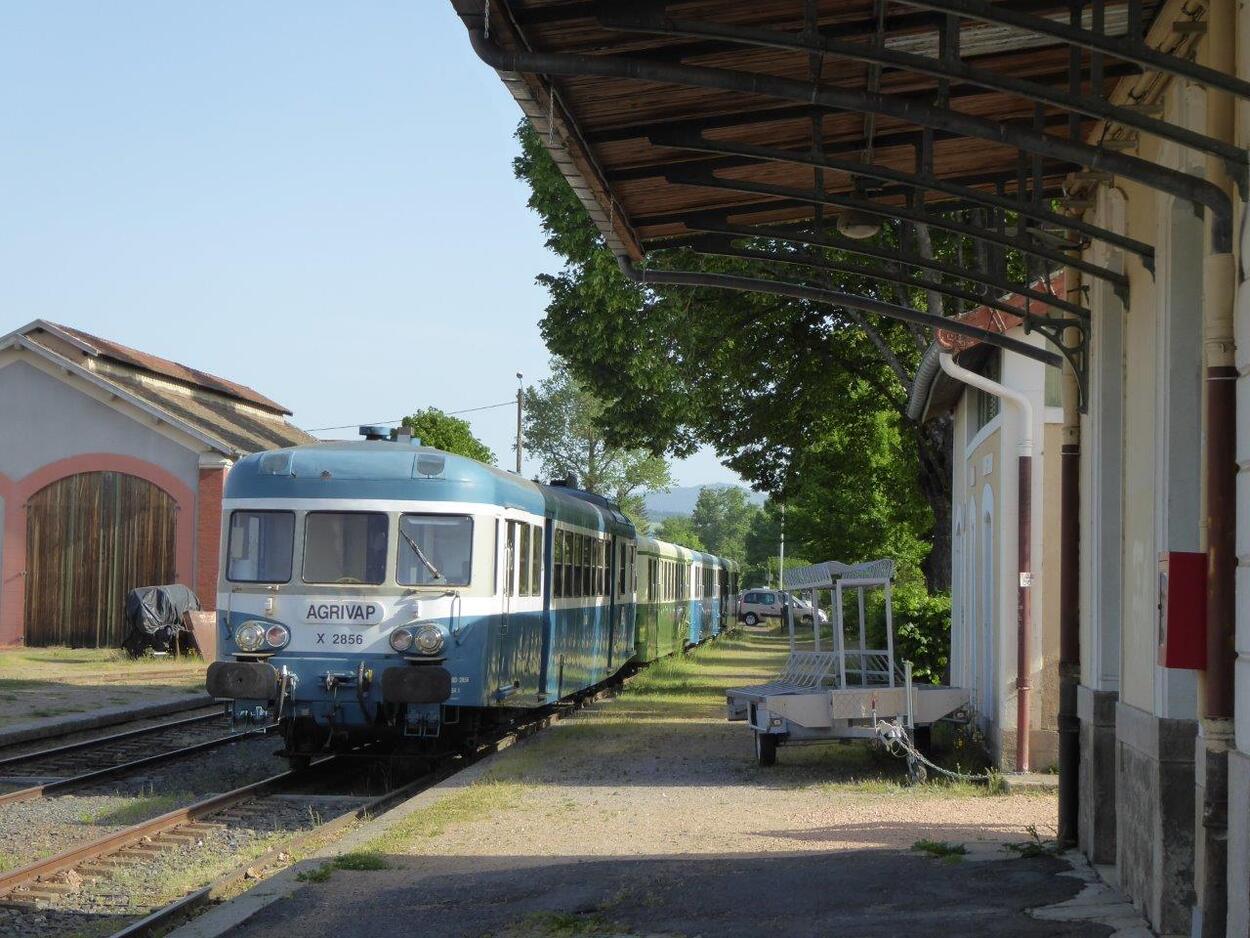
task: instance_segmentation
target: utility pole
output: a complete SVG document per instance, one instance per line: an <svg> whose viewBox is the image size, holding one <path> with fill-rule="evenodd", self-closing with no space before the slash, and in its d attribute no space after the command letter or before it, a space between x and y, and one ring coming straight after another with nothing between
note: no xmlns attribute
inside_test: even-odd
<svg viewBox="0 0 1250 938"><path fill-rule="evenodd" d="M785 533L784 529L785 517L785 505L783 501L781 508L781 526L780 537L779 560L779 590L784 591L784 572L785 550Z"/></svg>
<svg viewBox="0 0 1250 938"><path fill-rule="evenodd" d="M519 372L515 374L518 381L518 388L516 398L517 413L516 426L516 471L518 475L522 474L523 445L522 428L523 404L523 374Z"/></svg>

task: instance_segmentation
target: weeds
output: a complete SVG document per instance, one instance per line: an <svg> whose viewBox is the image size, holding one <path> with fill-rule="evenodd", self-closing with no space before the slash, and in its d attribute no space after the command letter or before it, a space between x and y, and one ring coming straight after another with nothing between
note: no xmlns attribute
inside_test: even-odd
<svg viewBox="0 0 1250 938"><path fill-rule="evenodd" d="M543 911L532 913L507 928L502 934L508 938L581 938L585 936L621 935L623 930L598 913L575 913Z"/></svg>
<svg viewBox="0 0 1250 938"><path fill-rule="evenodd" d="M406 852L407 841L420 838L432 838L441 834L451 825L484 819L497 812L509 809L518 803L525 786L518 783L484 779L459 790L428 807L413 813L366 846L365 851L376 854Z"/></svg>
<svg viewBox="0 0 1250 938"><path fill-rule="evenodd" d="M1017 853L1021 858L1032 858L1046 856L1056 856L1059 852L1057 840L1043 840L1036 825L1027 825L1026 831L1031 839L1018 843L1010 843L1006 845L1007 849Z"/></svg>
<svg viewBox="0 0 1250 938"><path fill-rule="evenodd" d="M946 862L959 862L960 858L968 853L967 848L961 843L923 839L913 842L912 849L932 857L940 859Z"/></svg>
<svg viewBox="0 0 1250 938"><path fill-rule="evenodd" d="M370 850L362 850L343 854L333 858L317 867L297 873L295 879L300 882L323 883L329 880L335 870L360 871L376 871L388 869L392 866L380 853Z"/></svg>
<svg viewBox="0 0 1250 938"><path fill-rule="evenodd" d="M329 864L324 864L314 869L302 871L296 874L296 880L302 882L323 883L327 881L331 878L333 871L333 867Z"/></svg>

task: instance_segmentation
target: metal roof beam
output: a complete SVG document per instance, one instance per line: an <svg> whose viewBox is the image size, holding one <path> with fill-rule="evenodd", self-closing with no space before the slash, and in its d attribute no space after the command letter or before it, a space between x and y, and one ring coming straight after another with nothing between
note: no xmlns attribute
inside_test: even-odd
<svg viewBox="0 0 1250 938"><path fill-rule="evenodd" d="M622 271L631 280L645 287L669 285L722 289L740 292L754 292L825 304L963 335L1049 365L1060 366L1063 360L1061 355L1008 336L953 319L864 297L793 283L697 271L660 271L639 269L623 254L617 257Z"/></svg>
<svg viewBox="0 0 1250 938"><path fill-rule="evenodd" d="M1016 294L1038 303L1061 310L1081 319L1089 319L1090 311L1080 305L1036 289L1029 285L1015 282L973 269L952 266L920 255L847 238L816 233L797 228L734 225L711 214L688 222L694 231L746 240L769 240L846 253L977 284L1001 294ZM930 281L916 280L913 285L926 288ZM675 239L672 244L677 246L689 239Z"/></svg>
<svg viewBox="0 0 1250 938"><path fill-rule="evenodd" d="M1133 109L1114 104L1100 94L1081 94L973 66L949 52L937 58L891 49L879 44L848 42L823 36L798 35L772 30L702 22L636 12L629 15L602 17L599 22L606 28L657 35L719 40L744 45L813 54L828 55L923 74L944 81L955 81L1013 95L1098 120L1117 123L1219 158L1227 164L1230 174L1245 189L1250 157L1244 149Z"/></svg>
<svg viewBox="0 0 1250 938"><path fill-rule="evenodd" d="M1152 48L1146 44L1143 37L1131 31L1124 37L1113 36L1014 9L1007 5L986 0L899 0L904 4L913 7L1011 27L1046 37L1093 52L1107 54L1150 70L1186 79L1208 87L1222 90L1244 99L1250 99L1250 83L1237 77ZM1130 9L1138 0L1129 0Z"/></svg>
<svg viewBox="0 0 1250 938"><path fill-rule="evenodd" d="M481 14L464 14L472 45L483 62L503 72L528 72L560 77L594 76L627 79L770 97L818 106L879 115L968 137L1003 144L1037 156L1071 161L1092 169L1103 169L1211 210L1212 253L1232 252L1232 204L1228 194L1212 182L1136 157L1004 122L995 122L946 108L883 94L817 84L772 75L608 56L597 56L502 49L483 34Z"/></svg>
<svg viewBox="0 0 1250 938"><path fill-rule="evenodd" d="M992 229L978 228L923 211L900 206L884 205L868 200L810 190L686 172L676 169L665 175L669 182L762 195L770 195L811 204L858 210L886 219L898 219L947 231L954 234L1011 249L1045 260L1056 266L1070 266L1112 285L1123 299L1127 299L1128 279L1125 274L1032 242L1028 239L1001 235Z"/></svg>
<svg viewBox="0 0 1250 938"><path fill-rule="evenodd" d="M776 264L783 264L809 268L823 272L849 274L914 289L931 290L975 306L985 306L1023 319L1040 318L1028 311L1031 300L1026 299L1024 307L1016 306L1001 297L1001 293L996 291L987 296L939 282L917 282L914 278L879 267L870 267L832 259L805 251L798 251L782 254L751 248L734 248L734 238L712 235L697 237L685 245L699 254Z"/></svg>
<svg viewBox="0 0 1250 938"><path fill-rule="evenodd" d="M1012 199L1005 196L975 189L920 172L908 173L888 167L847 160L816 157L810 153L707 138L699 135L658 134L651 140L658 145L745 158L747 165L761 161L782 162L845 173L853 177L896 183L909 189L941 193L970 203L1017 213L1031 219L1063 227L1104 243L1121 248L1140 257L1147 268L1153 272L1155 251L1153 246L1112 231L1054 211L1023 198ZM720 167L713 165L670 164L670 168L711 172Z"/></svg>

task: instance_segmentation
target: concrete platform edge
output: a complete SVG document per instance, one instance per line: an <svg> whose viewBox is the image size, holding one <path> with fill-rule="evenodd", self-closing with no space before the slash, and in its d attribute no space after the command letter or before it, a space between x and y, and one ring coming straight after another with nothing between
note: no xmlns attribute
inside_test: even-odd
<svg viewBox="0 0 1250 938"><path fill-rule="evenodd" d="M6 730L0 731L0 748L48 736L58 736L112 726L142 719L157 717L189 710L200 709L213 705L216 701L208 695L191 695L183 694L135 707L124 706L99 709L86 714L51 718L19 724Z"/></svg>

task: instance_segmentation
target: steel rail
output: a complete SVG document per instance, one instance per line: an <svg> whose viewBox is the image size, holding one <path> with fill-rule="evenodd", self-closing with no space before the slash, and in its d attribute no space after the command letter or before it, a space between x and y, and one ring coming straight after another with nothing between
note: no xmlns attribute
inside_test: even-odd
<svg viewBox="0 0 1250 938"><path fill-rule="evenodd" d="M892 206L851 197L759 182L685 172L677 168L665 173L665 178L672 183L790 199L817 205L853 209L883 218L904 220L916 224L921 224L1039 258L1058 266L1070 266L1114 286L1120 298L1125 299L1129 283L1127 275L1057 250L998 233L990 229L982 229L937 215L901 206Z"/></svg>
<svg viewBox="0 0 1250 938"><path fill-rule="evenodd" d="M1109 245L1123 249L1140 257L1147 269L1154 271L1155 246L1120 233L1088 223L1077 217L1056 212L1024 199L1015 199L952 182L924 173L911 174L887 166L816 156L810 153L726 140L705 138L702 134L657 132L649 137L655 145L743 158L744 163L731 165L748 165L753 162L780 162L843 173L856 177L894 183L910 188L942 193L971 203L1014 213L1038 221L1063 227ZM705 163L708 170L724 168L714 159ZM654 171L658 177L671 168L670 164Z"/></svg>
<svg viewBox="0 0 1250 938"><path fill-rule="evenodd" d="M0 758L0 772L7 768L24 762L57 757L86 749L102 747L118 742L187 726L197 723L224 719L224 713L220 710L214 713L193 717L183 718L169 722L62 745L18 755Z"/></svg>
<svg viewBox="0 0 1250 938"><path fill-rule="evenodd" d="M691 226L694 230L710 234L722 234L745 240L772 240L843 252L905 266L978 284L995 289L1004 294L1014 293L1046 306L1066 312L1080 319L1087 320L1091 312L1082 306L1022 284L997 279L970 269L958 268L916 255L905 254L852 239L824 237L807 232L783 228L755 227L708 221L692 221ZM917 280L916 286L944 291L944 284Z"/></svg>
<svg viewBox="0 0 1250 938"><path fill-rule="evenodd" d="M758 73L607 55L594 55L505 50L484 35L482 14L462 14L474 51L484 63L501 72L532 73L563 77L604 77L701 88L801 102L812 107L878 115L1007 146L1043 157L1055 158L1120 175L1149 187L1210 209L1213 254L1232 252L1232 204L1230 196L1215 183L1126 154L1110 151L1007 122L996 122L919 101Z"/></svg>
<svg viewBox="0 0 1250 938"><path fill-rule="evenodd" d="M954 80L1013 95L1095 119L1121 124L1221 159L1239 174L1243 185L1250 158L1244 149L1127 107L1120 106L1099 95L1081 95L973 66L951 54L932 57L889 49L884 46L756 28L726 25L641 13L599 17L603 28L656 35L721 40L742 45L821 55L825 54L886 67L897 68L943 80Z"/></svg>
<svg viewBox="0 0 1250 938"><path fill-rule="evenodd" d="M44 783L6 793L0 794L0 806L36 800L55 794L75 789L94 782L127 774L137 769L172 761L191 755L255 736L266 735L267 728L230 734L200 743L143 757L116 765L90 771L53 782Z"/></svg>
<svg viewBox="0 0 1250 938"><path fill-rule="evenodd" d="M7 873L0 873L0 896L7 896L19 886L44 877L68 870L88 861L115 853L148 837L162 833L205 817L280 786L303 774L308 770L291 770L211 797L142 822ZM327 758L313 764L319 766L334 760Z"/></svg>

